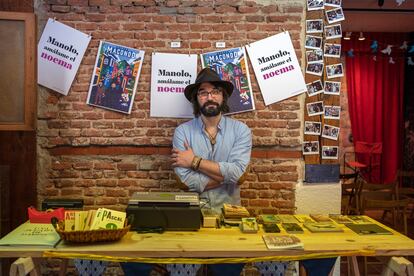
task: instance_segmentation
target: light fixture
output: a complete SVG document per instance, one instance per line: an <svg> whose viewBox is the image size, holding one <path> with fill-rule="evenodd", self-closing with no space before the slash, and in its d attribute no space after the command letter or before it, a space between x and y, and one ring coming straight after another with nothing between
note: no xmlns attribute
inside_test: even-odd
<svg viewBox="0 0 414 276"><path fill-rule="evenodd" d="M361 33L360 31L360 34L358 40L362 41L366 39L365 38L362 31Z"/></svg>
<svg viewBox="0 0 414 276"><path fill-rule="evenodd" d="M346 40L350 40L351 38L351 36L352 32L346 32L346 34L344 38L342 39Z"/></svg>

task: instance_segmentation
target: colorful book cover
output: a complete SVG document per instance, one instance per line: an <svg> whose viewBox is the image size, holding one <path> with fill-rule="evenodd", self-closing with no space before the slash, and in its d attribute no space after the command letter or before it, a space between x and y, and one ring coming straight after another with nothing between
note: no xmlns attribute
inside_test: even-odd
<svg viewBox="0 0 414 276"><path fill-rule="evenodd" d="M279 235L267 234L262 236L263 239L268 249L271 250L294 249L304 249L304 245L298 237L291 235Z"/></svg>
<svg viewBox="0 0 414 276"><path fill-rule="evenodd" d="M102 209L101 214L97 221L96 226L95 224L95 229L119 229L124 227L124 225L126 217L126 213L124 212L109 209L103 208Z"/></svg>
<svg viewBox="0 0 414 276"><path fill-rule="evenodd" d="M133 104L144 57L144 51L131 48L107 42L101 41L99 47L89 89L87 100L87 104L104 108L124 113L130 114Z"/></svg>
<svg viewBox="0 0 414 276"><path fill-rule="evenodd" d="M244 47L238 47L240 48L235 48L201 54L202 68L208 67L217 72L222 79L233 83L234 87L233 93L227 102L230 109L229 114L237 113L254 110L255 109L253 91L251 85L247 63L247 56Z"/></svg>
<svg viewBox="0 0 414 276"><path fill-rule="evenodd" d="M75 229L75 213L78 211L66 210L65 213L65 231L74 231Z"/></svg>

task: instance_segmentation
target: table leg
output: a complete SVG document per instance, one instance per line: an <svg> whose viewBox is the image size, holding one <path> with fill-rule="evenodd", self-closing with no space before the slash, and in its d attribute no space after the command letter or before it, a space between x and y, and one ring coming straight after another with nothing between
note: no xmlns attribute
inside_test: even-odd
<svg viewBox="0 0 414 276"><path fill-rule="evenodd" d="M358 265L357 256L351 256L349 257L348 258L348 262L352 263L351 264L351 267L354 273L353 275L358 276L360 276L360 274Z"/></svg>

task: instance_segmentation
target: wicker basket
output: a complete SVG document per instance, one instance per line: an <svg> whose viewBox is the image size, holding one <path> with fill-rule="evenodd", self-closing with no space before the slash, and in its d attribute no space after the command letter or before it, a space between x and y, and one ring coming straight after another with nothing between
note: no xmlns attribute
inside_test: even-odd
<svg viewBox="0 0 414 276"><path fill-rule="evenodd" d="M80 243L98 242L111 241L115 241L121 239L130 229L130 224L121 229L102 229L98 230L78 231L64 231L64 221L60 221L56 224L54 224L55 228L61 239L67 242Z"/></svg>

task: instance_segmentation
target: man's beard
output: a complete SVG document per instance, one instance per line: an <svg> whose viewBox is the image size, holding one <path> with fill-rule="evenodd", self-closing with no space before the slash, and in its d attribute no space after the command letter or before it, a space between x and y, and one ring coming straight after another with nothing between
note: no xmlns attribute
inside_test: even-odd
<svg viewBox="0 0 414 276"><path fill-rule="evenodd" d="M206 117L213 117L218 115L222 112L223 108L223 104L219 105L218 103L211 101L207 101L201 108L200 110L202 114Z"/></svg>

